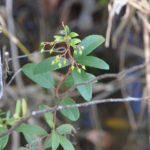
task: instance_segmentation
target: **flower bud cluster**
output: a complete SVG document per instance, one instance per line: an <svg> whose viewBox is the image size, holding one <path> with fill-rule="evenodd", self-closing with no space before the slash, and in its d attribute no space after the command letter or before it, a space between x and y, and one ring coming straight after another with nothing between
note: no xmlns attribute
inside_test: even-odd
<svg viewBox="0 0 150 150"><path fill-rule="evenodd" d="M73 38L79 35L78 34L74 32L70 32L70 30L68 26L64 26L64 23L63 26L64 30L61 30L60 34L62 34L62 36L57 35L53 37L56 39L52 42L41 42L41 48L42 46L41 53L45 52L44 51L44 49L46 45L49 45L51 47L49 51L50 54L57 51L54 51L55 45L59 43L65 43L67 48L66 49L63 53L56 55L54 60L52 62L51 60L51 65L58 64L59 69L60 68L64 65L66 65L67 61L66 57L67 58L68 56L71 63L71 68L72 72L76 67L79 73L81 73L82 68L84 70L86 69L84 65L78 64L74 59L72 55L71 57L71 47L72 47L74 55L81 55L83 54L84 46L80 45L78 45L81 41L81 40L77 38ZM62 63L61 58L63 58L64 59ZM69 49L68 47L69 44Z"/></svg>

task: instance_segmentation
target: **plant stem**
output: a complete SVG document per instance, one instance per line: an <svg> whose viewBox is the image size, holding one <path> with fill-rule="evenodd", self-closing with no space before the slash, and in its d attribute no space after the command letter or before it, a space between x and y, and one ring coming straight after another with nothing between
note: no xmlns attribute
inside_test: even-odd
<svg viewBox="0 0 150 150"><path fill-rule="evenodd" d="M62 80L60 81L55 90L55 98L58 98L58 91L61 86L65 80L66 80L69 75L71 71L71 67L69 67L68 71ZM56 126L56 109L54 112L54 123ZM57 106L57 108L59 104L58 102Z"/></svg>
<svg viewBox="0 0 150 150"><path fill-rule="evenodd" d="M55 90L55 98L58 98L58 91L61 86L65 80L66 80L69 75L71 71L71 67L69 67L68 71L62 80L60 81Z"/></svg>

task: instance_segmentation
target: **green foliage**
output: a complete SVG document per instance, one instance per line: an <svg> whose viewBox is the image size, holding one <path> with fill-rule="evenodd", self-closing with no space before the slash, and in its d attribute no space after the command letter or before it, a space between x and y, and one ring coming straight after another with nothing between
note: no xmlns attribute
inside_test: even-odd
<svg viewBox="0 0 150 150"><path fill-rule="evenodd" d="M69 75L67 79L65 80L63 84L65 85L63 86L72 87L74 85L74 81L72 75Z"/></svg>
<svg viewBox="0 0 150 150"><path fill-rule="evenodd" d="M29 150L27 148L21 147L20 146L19 150Z"/></svg>
<svg viewBox="0 0 150 150"><path fill-rule="evenodd" d="M77 69L76 69L72 71L72 76L74 80L75 84L79 84L77 83L88 81L94 79L95 77L94 75L87 73L86 72L82 70L80 74L78 73ZM89 85L82 85L77 87L77 88L81 95L85 100L90 101L92 97L92 84L87 84Z"/></svg>
<svg viewBox="0 0 150 150"><path fill-rule="evenodd" d="M75 32L72 32L68 35L71 37L76 37L80 35Z"/></svg>
<svg viewBox="0 0 150 150"><path fill-rule="evenodd" d="M31 68L29 63L23 67L23 71L30 79L39 84L43 87L48 88L53 88L54 84L52 77L51 76L51 80L44 80L44 75L52 71L69 66L71 70L71 73L64 82L63 85L71 87L76 84L83 82L88 82L96 77L92 74L85 72L86 67L92 67L94 68L108 70L110 66L106 62L99 58L92 56L86 56L89 54L96 48L102 44L106 40L102 36L98 35L91 35L87 37L81 41L77 36L80 36L74 32L70 32L69 26L63 26L64 29L60 31L60 35L54 35L55 40L49 43L51 47L50 54L55 52L54 46L58 43L66 43L66 49L64 54L59 54L55 56L45 59L37 65L31 64ZM53 130L50 137L49 135L45 140L44 145L45 148L52 148L52 150L56 150L61 144L64 150L74 150L74 148L70 141L63 135L68 134L74 129L72 125L68 124L63 124L55 129L54 118L53 113L49 112L44 114L44 118L47 123ZM86 101L90 101L92 98L92 84L86 84L78 86L77 85L77 89L81 95ZM61 114L63 115L72 121L78 120L80 114L78 108L69 108L64 110L60 110ZM76 104L74 100L70 98L65 98L60 104L60 106L67 106ZM46 105L41 105L39 110L48 109L50 108ZM43 46L47 43L41 43L41 46ZM57 98L57 105L59 102L59 98L55 97ZM70 48L71 46L73 51L72 53ZM69 55L73 53L73 57ZM37 134L38 136L39 130ZM44 48L43 51L44 53Z"/></svg>
<svg viewBox="0 0 150 150"><path fill-rule="evenodd" d="M23 67L23 71L25 75L36 83L45 88L49 89L54 87L54 82L53 78L50 73L46 73L48 72L39 74L34 74L34 72L33 72L36 66L35 64L28 64Z"/></svg>
<svg viewBox="0 0 150 150"><path fill-rule="evenodd" d="M36 125L28 124L23 124L18 127L15 131L22 133L24 137L29 145L29 148L20 147L19 150L35 150L39 145L39 139L42 139L44 142L44 148L50 148L53 150L57 150L60 145L64 150L74 150L72 143L65 137L74 131L75 131L74 127L70 124L62 124L56 127L56 112L58 107L62 115L72 121L78 121L80 114L78 108L72 108L62 109L63 106L68 106L74 105L77 103L71 98L67 98L61 99L58 95L58 91L61 85L67 86L71 87L82 82L88 82L96 77L94 75L86 72L86 67L90 67L100 69L108 70L109 66L106 62L99 58L92 56L86 56L89 54L96 48L102 44L105 40L102 36L98 35L91 35L85 38L81 41L78 37L78 33L72 32L70 31L69 27L63 24L63 28L60 32L61 35L54 35L54 41L50 42L41 42L41 52L43 52L46 45L50 46L50 51L49 49L50 56L53 52L53 56L45 59L38 64L34 64L30 63L23 66L23 71L26 76L36 83L43 87L48 89L55 88L55 100L57 101L56 108L55 112L48 112L44 114L45 121L51 129L51 133L47 133L42 127ZM0 119L0 133L7 131L7 127L15 125L17 122L22 120L27 114L27 104L24 98L21 102L19 99L16 103L15 111L12 116L9 110L7 113L0 111L0 116L2 116ZM92 98L92 83L77 86L77 89L82 97L87 101L90 101ZM68 71L63 80L60 81L56 87L55 86L54 80L50 73L58 69L64 68L65 66ZM9 135L0 138L0 149L4 149L8 141ZM55 47L58 43L64 43L65 47L63 52L59 53ZM39 106L39 110L49 109L51 108L44 104ZM55 51L57 53L55 56Z"/></svg>
<svg viewBox="0 0 150 150"><path fill-rule="evenodd" d="M66 24L65 29L65 33L68 34L69 34L70 30L68 26Z"/></svg>
<svg viewBox="0 0 150 150"><path fill-rule="evenodd" d="M56 60L56 57L52 57L48 58L43 60L43 61L36 65L34 69L33 68L34 74L39 74L46 73L50 71L54 71L55 70L60 69L58 65L58 63L52 64L52 62ZM61 58L60 61L61 65L62 64L61 68L68 66L70 64L69 60L65 59L66 58ZM63 60L66 60L66 64L62 63L65 61Z"/></svg>
<svg viewBox="0 0 150 150"><path fill-rule="evenodd" d="M44 117L47 123L50 127L51 128L55 128L55 126L53 122L53 113L52 112L48 112L44 114ZM41 110L45 109L49 109L50 108L46 105L40 105L39 108Z"/></svg>
<svg viewBox="0 0 150 150"><path fill-rule="evenodd" d="M45 140L44 143L44 148L46 149L52 147L52 142L51 137L48 136Z"/></svg>
<svg viewBox="0 0 150 150"><path fill-rule="evenodd" d="M60 144L62 146L64 150L74 150L74 148L72 144L66 137L61 135L58 133L56 132L58 131L52 131L51 137L48 137L46 140L44 146L45 144L45 148L50 148L51 146L52 150L56 150L59 146Z"/></svg>
<svg viewBox="0 0 150 150"><path fill-rule="evenodd" d="M110 0L98 0L98 5L103 6L107 6L109 1Z"/></svg>
<svg viewBox="0 0 150 150"><path fill-rule="evenodd" d="M79 118L79 114L80 116L78 108L70 108L68 109L62 110L60 111L62 114L63 115L69 119L73 121L77 121ZM61 104L61 106L64 106L76 104L74 100L70 98L65 98Z"/></svg>
<svg viewBox="0 0 150 150"><path fill-rule="evenodd" d="M72 144L67 138L63 136L59 136L60 140L60 143L64 150L74 150L74 148Z"/></svg>
<svg viewBox="0 0 150 150"><path fill-rule="evenodd" d="M60 139L58 134L54 131L52 131L51 140L52 146L52 150L56 150L58 147L60 143Z"/></svg>
<svg viewBox="0 0 150 150"><path fill-rule="evenodd" d="M25 138L25 139L30 146L32 148L36 148L34 147L38 146L38 141L39 143L37 136L32 134L24 133L23 134Z"/></svg>
<svg viewBox="0 0 150 150"><path fill-rule="evenodd" d="M22 117L25 117L27 112L27 103L25 99L22 99Z"/></svg>
<svg viewBox="0 0 150 150"><path fill-rule="evenodd" d="M77 62L81 64L86 66L100 69L109 70L109 66L106 62L99 58L92 56L84 56L82 57L78 57L80 58L76 59Z"/></svg>
<svg viewBox="0 0 150 150"><path fill-rule="evenodd" d="M82 52L82 56L85 56L89 54L96 48L102 44L105 40L102 36L96 35L91 35L83 39L79 45L84 47L83 51ZM74 58L76 59L81 56L78 52L76 55L74 53ZM76 50L79 51L79 49Z"/></svg>
<svg viewBox="0 0 150 150"><path fill-rule="evenodd" d="M73 40L71 41L74 45L80 43L81 41L81 40L77 38L73 38L75 39L71 39Z"/></svg>
<svg viewBox="0 0 150 150"><path fill-rule="evenodd" d="M0 140L0 149L4 149L6 146L8 142L9 136L7 135L8 136L1 137ZM7 129L6 127L5 127L0 127L0 133L2 133L8 130Z"/></svg>
<svg viewBox="0 0 150 150"><path fill-rule="evenodd" d="M21 103L19 99L16 104L16 108L14 116L15 119L18 119L20 117L21 109Z"/></svg>
<svg viewBox="0 0 150 150"><path fill-rule="evenodd" d="M34 148L30 148L30 149L22 147L20 147L19 150L37 150Z"/></svg>
<svg viewBox="0 0 150 150"><path fill-rule="evenodd" d="M33 135L46 136L47 134L47 132L42 128L40 126L28 124L23 124L16 129L17 132L21 132L27 134Z"/></svg>
<svg viewBox="0 0 150 150"><path fill-rule="evenodd" d="M73 131L73 126L70 124L62 124L64 125L60 125L56 130L60 135L71 133L72 129Z"/></svg>
<svg viewBox="0 0 150 150"><path fill-rule="evenodd" d="M54 36L56 42L59 42L64 41L64 37L62 36Z"/></svg>

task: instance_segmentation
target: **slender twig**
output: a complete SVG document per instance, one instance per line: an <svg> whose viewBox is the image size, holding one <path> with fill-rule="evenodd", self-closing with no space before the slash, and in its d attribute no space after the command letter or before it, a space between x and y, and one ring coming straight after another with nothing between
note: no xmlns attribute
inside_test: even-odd
<svg viewBox="0 0 150 150"><path fill-rule="evenodd" d="M20 59L24 58L37 54L41 54L41 52L39 51L37 52L31 53L27 55L23 55L11 58L8 58L8 61L11 61L15 59ZM54 51L56 53L63 53L67 50L66 49L65 47L58 47L60 48L55 48ZM44 50L43 54L44 53L49 53L49 50Z"/></svg>
<svg viewBox="0 0 150 150"><path fill-rule="evenodd" d="M9 86L13 81L18 74L22 71L22 68L18 69L12 77L7 84L5 88Z"/></svg>
<svg viewBox="0 0 150 150"><path fill-rule="evenodd" d="M30 56L30 53L26 47L13 35L6 30L8 29L6 29L1 26L0 27L0 32L1 30L6 37L7 37L19 47L22 52L28 56L29 54ZM33 58L29 56L30 57L28 57L30 61L35 62Z"/></svg>
<svg viewBox="0 0 150 150"><path fill-rule="evenodd" d="M98 81L108 78L114 78L121 79L125 77L126 75L130 73L138 70L143 68L147 65L149 65L149 61L148 63L144 63L140 65L135 66L127 70L122 71L118 73L106 74L100 75L93 79L89 81L85 82L81 82L77 84L76 84L72 87L68 89L65 93L61 94L61 97L68 94L69 93L75 90L75 88L76 88L81 85L86 85L94 83L95 81L100 80ZM21 70L20 68L14 75L7 85L7 86L11 84L11 83L15 77Z"/></svg>
<svg viewBox="0 0 150 150"><path fill-rule="evenodd" d="M69 67L68 71L64 77L59 83L55 90L55 98L58 98L58 91L61 86L62 85L69 75L71 71L71 67ZM54 124L56 124L56 111L54 111ZM56 110L58 106L62 103L63 99L62 98L56 106Z"/></svg>
<svg viewBox="0 0 150 150"><path fill-rule="evenodd" d="M62 94L62 96L67 96L68 93L74 91L78 86L91 84L98 80L100 80L98 81L108 78L106 79L111 78L118 78L116 79L120 80L126 76L126 75L130 73L138 70L141 69L147 65L149 65L150 62L146 63L144 63L140 65L135 66L127 70L124 70L118 73L106 74L100 75L93 79L89 81L83 82L79 82L81 83L76 84L72 87L68 89L65 93Z"/></svg>
<svg viewBox="0 0 150 150"><path fill-rule="evenodd" d="M124 102L139 101L144 101L144 100L146 101L150 99L150 96L146 96L148 97L138 98L133 97L119 98L115 98L105 99L95 100L88 102L77 104L72 105L60 106L58 108L55 106L56 107L51 107L51 108L38 111L32 111L32 113L25 118L24 118L17 123L7 131L1 134L0 133L0 137L2 137L10 134L17 128L22 124L27 121L31 118L36 116L40 116L44 114L44 113L58 111L67 109L74 108L86 107L92 105L104 103L115 102Z"/></svg>
<svg viewBox="0 0 150 150"><path fill-rule="evenodd" d="M55 90L55 98L58 98L58 91L60 87L61 87L63 83L67 78L69 75L71 71L71 67L69 67L68 71L65 75L63 79L59 82Z"/></svg>

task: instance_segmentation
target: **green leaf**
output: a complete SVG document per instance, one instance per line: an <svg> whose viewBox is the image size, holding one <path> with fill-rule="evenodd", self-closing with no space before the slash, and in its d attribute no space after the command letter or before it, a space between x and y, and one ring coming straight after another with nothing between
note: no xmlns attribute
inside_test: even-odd
<svg viewBox="0 0 150 150"><path fill-rule="evenodd" d="M79 119L79 114L80 116L78 108L70 108L68 109L62 110L60 111L64 116L73 121L75 121ZM71 105L76 104L74 100L70 98L65 98L61 104L61 106Z"/></svg>
<svg viewBox="0 0 150 150"><path fill-rule="evenodd" d="M27 64L23 67L23 71L26 76L36 83L40 85L45 88L49 89L54 87L54 81L51 75L49 74L51 73L45 73L41 74L43 73L39 74L34 74L33 72L36 67L36 66L37 65L33 64L29 63L31 64Z"/></svg>
<svg viewBox="0 0 150 150"><path fill-rule="evenodd" d="M0 149L4 149L6 146L8 142L9 136L7 135L5 136L0 138ZM7 131L7 127L0 127L0 134L2 134L2 133Z"/></svg>
<svg viewBox="0 0 150 150"><path fill-rule="evenodd" d="M44 148L46 149L52 147L52 141L51 137L47 137L44 142Z"/></svg>
<svg viewBox="0 0 150 150"><path fill-rule="evenodd" d="M56 130L58 133L62 135L63 134L71 133L72 129L73 131L73 126L70 124L62 124L64 125L60 125Z"/></svg>
<svg viewBox="0 0 150 150"><path fill-rule="evenodd" d="M11 116L10 110L9 110L6 115L6 120L8 121L10 118L10 114Z"/></svg>
<svg viewBox="0 0 150 150"><path fill-rule="evenodd" d="M80 44L79 45L84 47L83 51L82 49L82 54L81 56L78 52L76 55L74 53L74 58L77 59L78 57L85 56L89 54L96 48L102 44L105 40L104 37L103 37L99 35L92 35L88 36L82 40ZM76 50L79 51L79 49Z"/></svg>
<svg viewBox="0 0 150 150"><path fill-rule="evenodd" d="M19 150L30 150L28 148L20 147Z"/></svg>
<svg viewBox="0 0 150 150"><path fill-rule="evenodd" d="M63 84L65 85L63 86L72 87L74 85L74 81L72 75L69 75L66 80L65 80Z"/></svg>
<svg viewBox="0 0 150 150"><path fill-rule="evenodd" d="M74 69L72 72L73 80L74 78L74 83L77 84L81 82L89 81L95 78L95 76L91 74L87 73L82 70L81 73L78 73L77 69ZM82 85L77 87L77 88L81 95L85 100L90 101L92 97L92 84L87 84L89 85Z"/></svg>
<svg viewBox="0 0 150 150"><path fill-rule="evenodd" d="M71 142L65 137L60 135L59 138L60 136L60 143L64 150L74 150L74 148Z"/></svg>
<svg viewBox="0 0 150 150"><path fill-rule="evenodd" d="M65 30L60 30L60 33L64 35L66 34Z"/></svg>
<svg viewBox="0 0 150 150"><path fill-rule="evenodd" d="M31 149L28 148L20 147L19 150L37 150L34 148L29 148Z"/></svg>
<svg viewBox="0 0 150 150"><path fill-rule="evenodd" d="M60 143L59 135L54 131L53 130L51 137L52 142L51 140L52 144L52 150L56 150L58 147Z"/></svg>
<svg viewBox="0 0 150 150"><path fill-rule="evenodd" d="M68 26L66 24L65 29L66 33L69 34L70 30Z"/></svg>
<svg viewBox="0 0 150 150"><path fill-rule="evenodd" d="M72 43L75 44L77 44L81 42L81 40L77 38L73 38L75 39L72 39Z"/></svg>
<svg viewBox="0 0 150 150"><path fill-rule="evenodd" d="M108 5L109 0L99 0L98 3L98 5L103 6L103 7Z"/></svg>
<svg viewBox="0 0 150 150"><path fill-rule="evenodd" d="M58 35L54 36L56 42L60 42L64 41L64 37L62 36L56 36Z"/></svg>
<svg viewBox="0 0 150 150"><path fill-rule="evenodd" d="M57 69L60 69L58 65L59 64L52 64L54 65L50 64L53 62L51 61L54 61L56 57L54 56L55 57L51 57L43 60L43 61L36 65L35 69L34 70L35 75L36 74L40 74L45 73L51 71L53 71ZM68 66L70 63L70 61L64 58L61 58L60 63L62 64L61 68ZM63 61L66 60L66 64L64 66Z"/></svg>
<svg viewBox="0 0 150 150"><path fill-rule="evenodd" d="M68 35L71 37L75 37L79 36L79 34L75 32L72 32Z"/></svg>
<svg viewBox="0 0 150 150"><path fill-rule="evenodd" d="M77 59L75 60L80 64L91 67L100 69L109 70L109 66L106 62L99 58L92 56L82 56L84 57L80 57Z"/></svg>
<svg viewBox="0 0 150 150"><path fill-rule="evenodd" d="M24 137L27 142L31 147L35 147L38 146L39 142L37 137L34 135L29 134L27 133L23 133Z"/></svg>
<svg viewBox="0 0 150 150"><path fill-rule="evenodd" d="M23 124L17 128L16 131L19 132L20 132L32 135L46 136L47 134L47 133L44 129L39 126L30 124Z"/></svg>
<svg viewBox="0 0 150 150"><path fill-rule="evenodd" d="M0 116L1 116L5 114L7 113L5 111L4 113L1 109L0 111Z"/></svg>
<svg viewBox="0 0 150 150"><path fill-rule="evenodd" d="M21 111L21 104L20 100L17 100L16 104L15 113L14 115L13 115L15 119L19 118Z"/></svg>
<svg viewBox="0 0 150 150"><path fill-rule="evenodd" d="M44 114L44 117L48 125L52 128L56 127L55 126L53 122L53 113L52 112L48 112ZM46 105L40 105L39 108L41 110L45 109L49 109L50 108Z"/></svg>
<svg viewBox="0 0 150 150"><path fill-rule="evenodd" d="M76 46L71 40L67 42L70 43L68 44L74 48L76 48Z"/></svg>

